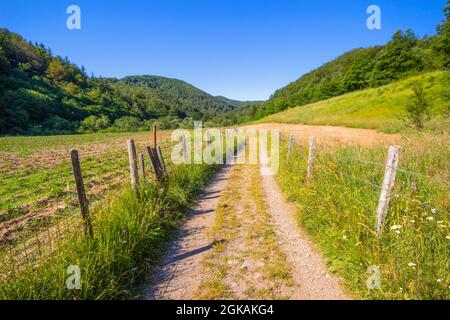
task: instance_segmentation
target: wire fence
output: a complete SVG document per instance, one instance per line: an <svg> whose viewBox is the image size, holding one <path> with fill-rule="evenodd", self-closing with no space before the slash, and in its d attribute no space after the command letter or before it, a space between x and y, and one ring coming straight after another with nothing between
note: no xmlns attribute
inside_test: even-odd
<svg viewBox="0 0 450 320"><path fill-rule="evenodd" d="M389 151L396 150L397 154L397 161L390 162L390 159L378 162L370 160L364 159L354 153L349 155L347 148L345 154L340 154L330 153L330 149L328 145L316 145L314 137L311 137L311 144L303 150L309 154L307 173L306 180L314 178L314 171L319 170L326 172L345 183L356 185L357 188L366 187L378 201L368 205L377 209L377 227L381 233L384 224L391 200L397 198L401 199L421 207L430 212L435 213L441 210L446 212L446 204L439 206L423 198L423 195L417 195L417 184L430 184L434 185L433 189L430 187L427 188L435 191L437 187L448 198L450 183L445 178L433 176L400 167L398 158L399 148L393 146L389 147ZM288 140L287 154L288 160L296 146L295 138L292 133ZM363 166L363 170L356 170L356 166Z"/></svg>
<svg viewBox="0 0 450 320"><path fill-rule="evenodd" d="M34 177L25 175L13 180L17 186L14 195L0 201L0 209L8 203L20 203L19 207L13 207L7 210L17 214L22 213L17 217L0 223L0 277L13 276L30 268L36 267L48 258L58 253L67 240L86 235L85 226L86 222L80 215L80 205L78 187L75 183L71 163L71 158L64 156L57 171L52 170L45 174L40 182L31 188L26 188L27 183ZM84 193L86 204L93 207L100 203L107 193L129 182L130 168L130 160L125 143L124 146L107 152L88 152L80 154ZM142 164L147 168L153 168L153 170L139 171L145 173L145 177L140 177L146 180L156 179L153 164L147 153L147 142L139 142L135 144L136 152L144 155ZM170 156L170 150L173 143L165 140L159 147L161 156ZM23 200L34 194L43 194L41 198L37 200L29 199L29 202ZM10 177L7 173L4 177L7 184ZM41 170L47 169L44 163Z"/></svg>

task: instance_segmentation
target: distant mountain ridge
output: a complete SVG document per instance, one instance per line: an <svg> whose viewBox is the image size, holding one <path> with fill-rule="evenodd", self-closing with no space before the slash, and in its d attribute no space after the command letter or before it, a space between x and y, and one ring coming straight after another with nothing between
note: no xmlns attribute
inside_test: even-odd
<svg viewBox="0 0 450 320"><path fill-rule="evenodd" d="M221 97L215 97L181 80L149 75L126 77L122 79L88 77L84 69L72 64L68 59L53 55L51 51L42 44L32 44L17 34L6 29L0 29L0 134L56 134L82 132L143 130L154 124L164 129L192 126L193 120L202 120L207 125L220 125L229 123L226 114L247 103Z"/></svg>

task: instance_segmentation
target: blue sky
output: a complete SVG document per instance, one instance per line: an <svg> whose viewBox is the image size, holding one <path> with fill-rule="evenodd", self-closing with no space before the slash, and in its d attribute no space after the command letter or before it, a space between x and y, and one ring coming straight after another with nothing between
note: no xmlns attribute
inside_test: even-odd
<svg viewBox="0 0 450 320"><path fill-rule="evenodd" d="M107 77L122 77L128 75L152 74L182 79L212 94L243 100L267 99L275 90L295 80L303 74L353 48L382 44L388 41L395 30L411 28L419 35L434 34L436 25L443 20L443 9L447 0L307 0L140 0L69 0L0 0L0 25L20 34L32 42L42 42L56 54L69 57L71 61L79 65L84 65L88 72ZM80 6L82 14L82 30L68 30L66 26L66 8L73 4ZM370 30L366 28L367 7L372 4L379 5L382 13L382 30Z"/></svg>

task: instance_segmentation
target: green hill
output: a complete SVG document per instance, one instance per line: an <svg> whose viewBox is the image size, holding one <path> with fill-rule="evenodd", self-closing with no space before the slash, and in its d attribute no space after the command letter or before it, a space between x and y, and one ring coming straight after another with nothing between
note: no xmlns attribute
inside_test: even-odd
<svg viewBox="0 0 450 320"><path fill-rule="evenodd" d="M154 76L135 76L122 79L107 79L88 77L84 69L72 64L68 59L53 55L51 51L42 44L34 44L27 41L17 34L0 28L0 134L55 134L81 132L110 131L127 131L147 128L154 122L162 128L173 128L192 125L192 120L202 120L213 124L226 122L226 113L246 103L221 97L215 97L183 81Z"/></svg>
<svg viewBox="0 0 450 320"><path fill-rule="evenodd" d="M382 46L354 49L321 66L302 76L297 80L278 90L264 103L260 105L250 105L233 110L232 116L239 122L246 122L259 119L288 109L309 104L363 89L375 88L417 75L439 70L445 70L450 68L450 5L444 8L446 19L442 24L437 26L437 34L432 36L419 38L410 29L404 32L400 30L393 35L391 41ZM374 114L374 118L379 118L379 114ZM347 115L351 115L350 109ZM346 120L352 122L351 118ZM374 119L374 124L378 121ZM359 123L356 119L354 123Z"/></svg>
<svg viewBox="0 0 450 320"><path fill-rule="evenodd" d="M257 122L299 123L303 124L343 126L376 129L386 132L397 132L405 128L404 123L401 118L409 97L412 93L412 85L417 82L422 82L427 97L432 104L431 113L432 118L427 126L436 129L448 129L450 109L450 71L436 71L394 82L394 83L376 88L372 88L350 93L318 102L293 108L264 118Z"/></svg>

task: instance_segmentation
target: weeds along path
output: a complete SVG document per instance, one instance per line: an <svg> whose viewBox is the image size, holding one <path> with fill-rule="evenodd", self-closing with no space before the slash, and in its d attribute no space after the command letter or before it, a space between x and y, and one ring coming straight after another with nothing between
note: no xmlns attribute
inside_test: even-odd
<svg viewBox="0 0 450 320"><path fill-rule="evenodd" d="M195 299L194 292L203 275L201 260L214 245L206 235L208 229L214 220L216 208L221 194L227 185L231 169L231 166L225 166L218 172L204 192L200 196L196 208L189 214L185 223L177 233L174 240L169 247L162 261L161 265L156 271L151 283L144 288L143 293L144 299L151 300L162 300Z"/></svg>
<svg viewBox="0 0 450 320"><path fill-rule="evenodd" d="M277 184L273 176L262 176L262 184L269 211L273 220L273 227L278 237L281 248L286 253L287 259L292 268L292 273L293 281L299 284L299 289L293 292L292 299L303 300L346 300L351 298L341 290L339 279L335 276L328 274L322 257L315 250L311 242L307 239L302 231L298 226L295 216L296 209L295 205L286 202L281 190Z"/></svg>

